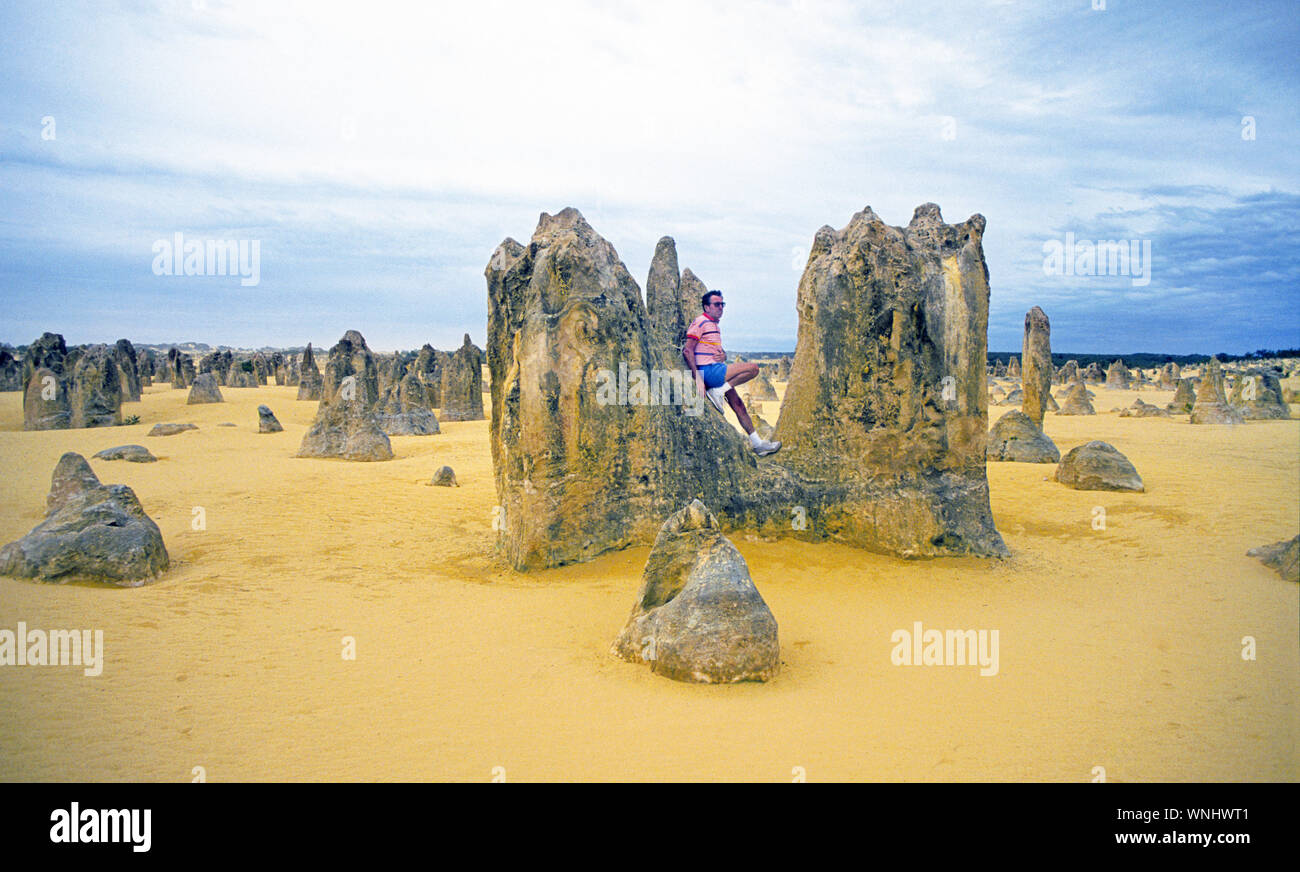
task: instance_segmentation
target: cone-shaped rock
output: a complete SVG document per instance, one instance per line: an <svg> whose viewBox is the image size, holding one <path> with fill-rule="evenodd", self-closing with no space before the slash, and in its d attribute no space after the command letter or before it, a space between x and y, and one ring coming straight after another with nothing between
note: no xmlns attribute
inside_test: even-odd
<svg viewBox="0 0 1300 872"><path fill-rule="evenodd" d="M1131 375L1129 371L1122 361L1117 359L1110 366L1107 371L1105 385L1106 387L1116 389L1129 389L1131 381Z"/></svg>
<svg viewBox="0 0 1300 872"><path fill-rule="evenodd" d="M1064 397L1060 403L1060 407L1056 414L1061 415L1096 415L1095 410L1091 403L1086 387L1082 381L1074 383L1067 388Z"/></svg>
<svg viewBox="0 0 1300 872"><path fill-rule="evenodd" d="M429 485L436 486L459 487L454 471L451 467L444 465L436 471Z"/></svg>
<svg viewBox="0 0 1300 872"><path fill-rule="evenodd" d="M1058 375L1057 383L1068 385L1081 380L1078 364L1076 360L1068 360L1061 368Z"/></svg>
<svg viewBox="0 0 1300 872"><path fill-rule="evenodd" d="M390 440L380 427L373 407L365 402L365 390L354 375L344 375L338 390L329 401L322 400L313 423L305 435L298 451L297 457L338 458L355 461L384 461L393 459Z"/></svg>
<svg viewBox="0 0 1300 872"><path fill-rule="evenodd" d="M979 214L958 225L946 225L936 204L923 204L907 228L889 227L868 207L839 232L827 226L818 231L798 291L799 333L788 390L777 424L777 437L784 443L779 462L806 478L826 482L824 492L810 496L809 516L844 542L906 556L1007 554L991 515L984 457L988 427L985 373L989 287L981 240L986 221Z"/></svg>
<svg viewBox="0 0 1300 872"><path fill-rule="evenodd" d="M685 338L685 331L694 315L688 319L682 308L681 280L675 243L671 237L665 236L658 241L650 266L646 287L646 305L652 333L658 339L673 348L680 348Z"/></svg>
<svg viewBox="0 0 1300 872"><path fill-rule="evenodd" d="M491 376L491 443L498 501L503 508L500 547L506 559L518 569L538 568L585 560L632 543L652 541L663 517L701 494L724 512L729 522L789 531L793 506L804 505L790 475L757 458L736 432L711 410L706 411L677 350L653 340L638 286L612 247L571 207L555 215L543 214L528 248L508 238L494 252L485 271L489 293L487 358Z"/></svg>
<svg viewBox="0 0 1300 872"><path fill-rule="evenodd" d="M1190 413L1196 402L1196 395L1190 379L1180 378L1177 383L1174 399L1165 407L1169 412L1177 414Z"/></svg>
<svg viewBox="0 0 1300 872"><path fill-rule="evenodd" d="M682 340L675 345L676 360L681 360L684 366L685 362L681 354L681 349L685 339L685 330L693 320L703 312L702 298L707 293L708 289L702 280L687 267L682 273L680 284L681 308L685 325L682 330ZM732 363L741 362L738 356L733 356Z"/></svg>
<svg viewBox="0 0 1300 872"><path fill-rule="evenodd" d="M259 433L271 433L283 431L283 427L275 416L272 410L267 406L263 404L258 406L259 422Z"/></svg>
<svg viewBox="0 0 1300 872"><path fill-rule="evenodd" d="M139 402L141 398L141 382L136 352L132 344L127 339L119 339L111 351L120 371L123 397L124 402Z"/></svg>
<svg viewBox="0 0 1300 872"><path fill-rule="evenodd" d="M1104 382L1106 377L1099 364L1095 361L1087 366L1081 373L1082 381L1089 384L1100 384Z"/></svg>
<svg viewBox="0 0 1300 872"><path fill-rule="evenodd" d="M1227 403L1220 363L1217 358L1212 357L1203 368L1200 385L1198 385L1195 403L1192 408L1190 420L1192 424L1233 424L1240 423L1244 420L1241 412Z"/></svg>
<svg viewBox="0 0 1300 872"><path fill-rule="evenodd" d="M0 574L58 583L73 580L103 581L123 586L137 586L153 580L168 567L168 557L159 529L145 513L130 487L122 485L102 485L83 456L70 452L63 455L54 471L46 518L26 536L0 549Z"/></svg>
<svg viewBox="0 0 1300 872"><path fill-rule="evenodd" d="M37 369L48 369L57 377L61 379L70 374L70 367L65 366L68 351L63 335L46 332L28 346L23 358L22 382L25 387L30 385L32 376Z"/></svg>
<svg viewBox="0 0 1300 872"><path fill-rule="evenodd" d="M1173 390L1177 387L1180 377L1180 370L1179 365L1173 362L1169 362L1162 367L1159 374L1158 385L1160 389L1167 390Z"/></svg>
<svg viewBox="0 0 1300 872"><path fill-rule="evenodd" d="M1244 374L1233 387L1228 400L1229 404L1239 409L1246 419L1255 420L1290 419L1290 410L1287 404L1283 402L1281 385L1277 377L1271 373L1255 370Z"/></svg>
<svg viewBox="0 0 1300 872"><path fill-rule="evenodd" d="M367 409L372 408L379 400L378 369L374 356L360 333L349 329L340 340L330 349L323 376L322 399L336 397L341 391L347 395L344 399L356 399ZM349 388L343 384L350 376L352 380Z"/></svg>
<svg viewBox="0 0 1300 872"><path fill-rule="evenodd" d="M1132 463L1121 453L1108 443L1100 441L1091 441L1068 452L1058 466L1055 477L1058 482L1077 490L1107 490L1144 492L1144 485Z"/></svg>
<svg viewBox="0 0 1300 872"><path fill-rule="evenodd" d="M1019 359L1013 355L1010 359L1007 368L1007 376L1010 378L1017 378L1021 377L1021 367Z"/></svg>
<svg viewBox="0 0 1300 872"><path fill-rule="evenodd" d="M224 401L215 372L208 372L197 375L188 395L187 405L200 404L219 403Z"/></svg>
<svg viewBox="0 0 1300 872"><path fill-rule="evenodd" d="M64 380L49 368L41 367L34 371L24 394L24 430L43 430L66 429L71 426L71 410L68 394Z"/></svg>
<svg viewBox="0 0 1300 872"><path fill-rule="evenodd" d="M751 381L749 388L749 392L754 399L761 402L774 402L778 400L778 397L774 387L766 372L760 371L759 375Z"/></svg>
<svg viewBox="0 0 1300 872"><path fill-rule="evenodd" d="M1060 452L1050 438L1023 412L1014 410L1002 416L989 433L987 455L989 461L1002 461L1036 463L1057 463L1060 459Z"/></svg>
<svg viewBox="0 0 1300 872"><path fill-rule="evenodd" d="M1041 429L1050 396L1053 371L1051 356L1049 319L1040 307L1035 306L1025 316L1022 349L1023 363L1022 386L1023 390L1022 411L1037 427Z"/></svg>
<svg viewBox="0 0 1300 872"><path fill-rule="evenodd" d="M318 401L322 398L323 386L323 378L315 362L311 343L309 342L302 356L299 372L299 385L298 400Z"/></svg>
<svg viewBox="0 0 1300 872"><path fill-rule="evenodd" d="M647 662L653 672L681 681L711 683L770 680L779 671L778 624L751 579L743 557L723 535L718 521L698 499L671 516L662 526L645 566L641 588L627 625L611 648L613 654L631 662Z"/></svg>
<svg viewBox="0 0 1300 872"><path fill-rule="evenodd" d="M84 353L78 358L73 369L69 400L71 415L71 428L85 428L120 425L122 421L121 409L122 397L121 375L112 350L107 345L95 345L85 349Z"/></svg>
<svg viewBox="0 0 1300 872"><path fill-rule="evenodd" d="M430 344L425 344L420 350L413 365L413 369L424 385L426 390L426 397L430 408L438 408L442 406L441 391L442 370L448 355L435 349Z"/></svg>
<svg viewBox="0 0 1300 872"><path fill-rule="evenodd" d="M441 421L459 421L480 420L484 418L482 378L482 354L472 343L468 334L465 334L462 346L449 356L442 371L441 399Z"/></svg>

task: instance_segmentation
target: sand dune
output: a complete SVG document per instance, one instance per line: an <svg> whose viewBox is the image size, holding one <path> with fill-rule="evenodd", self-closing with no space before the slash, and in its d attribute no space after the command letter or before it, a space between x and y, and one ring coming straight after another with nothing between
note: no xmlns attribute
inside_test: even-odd
<svg viewBox="0 0 1300 872"><path fill-rule="evenodd" d="M113 429L22 432L21 395L0 393L1 543L20 537L39 521L57 457L136 441L160 456L156 464L91 461L103 481L129 484L161 529L174 565L158 584L130 590L0 580L0 627L103 628L107 658L98 678L71 667L0 667L0 780L189 780L198 765L210 780L489 780L500 766L509 780L790 780L802 769L809 781L1091 780L1100 766L1110 781L1295 780L1300 774L1300 656L1296 643L1300 592L1244 552L1300 530L1300 420L1192 427L1185 418L1119 419L1110 407L1170 400L1173 392L1096 390L1097 417L1046 417L1045 430L1062 452L1093 438L1110 442L1131 459L1146 482L1147 494L1079 493L1051 481L1053 465L989 464L992 509L1012 558L905 561L844 547L732 536L780 625L783 671L769 684L716 687L678 684L612 658L607 650L630 610L648 548L628 549L586 564L521 576L493 562L495 500L486 421L444 423L439 436L394 437L391 463L353 463L293 458L316 407L288 388L229 389L223 405L185 406L186 392L159 384L122 410L142 423ZM974 667L895 667L890 635L919 621L927 627L999 630L999 672L983 678ZM162 439L143 435L158 421L193 421L201 429ZM257 404L271 406L285 432L257 434ZM455 469L461 488L425 486L443 463ZM1243 635L1256 638L1258 660L1241 659ZM344 636L356 639L356 661L341 658ZM1105 509L1106 530L1092 529L1097 506ZM199 506L207 529L192 529ZM773 422L778 403L760 409Z"/></svg>

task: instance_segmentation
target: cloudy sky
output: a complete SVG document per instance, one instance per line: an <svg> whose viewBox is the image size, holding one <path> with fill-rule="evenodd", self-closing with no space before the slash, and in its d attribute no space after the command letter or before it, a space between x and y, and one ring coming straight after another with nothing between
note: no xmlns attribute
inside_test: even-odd
<svg viewBox="0 0 1300 872"><path fill-rule="evenodd" d="M241 346L331 344L348 328L360 329L374 349L457 346L464 331L482 346L486 322L485 263L505 236L527 242L541 212L577 206L643 284L656 239L673 235L681 262L729 297L725 342L732 349L794 349L794 294L809 244L821 224L839 228L868 204L889 224L906 225L916 205L933 200L951 223L982 212L991 285L990 349L1018 349L1024 311L1040 304L1052 320L1057 351L1194 353L1300 346L1300 149L1300 9L1293 0L1239 4L1121 0L1031 0L873 3L832 0L493 3L150 0L91 2L6 0L0 7L0 341L22 344L51 329L70 341L200 341ZM187 239L257 242L258 284L222 275L155 275L160 243ZM1153 256L1145 275L1091 275L1083 251L1097 240L1122 240ZM1048 253L1074 239L1070 269L1048 269Z"/></svg>

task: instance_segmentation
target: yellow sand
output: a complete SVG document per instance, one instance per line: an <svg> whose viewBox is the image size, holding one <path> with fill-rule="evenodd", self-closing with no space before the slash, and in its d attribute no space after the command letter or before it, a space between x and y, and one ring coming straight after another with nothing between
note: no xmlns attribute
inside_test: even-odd
<svg viewBox="0 0 1300 872"><path fill-rule="evenodd" d="M161 529L174 565L159 583L139 589L51 586L0 578L0 626L104 630L104 674L87 678L75 667L0 666L0 780L189 780L200 765L209 780L490 780L498 766L508 780L790 780L802 770L809 780L1091 780L1100 766L1109 781L1296 780L1300 657L1297 650L1298 589L1243 553L1300 529L1300 421L1254 423L1234 428L1106 414L1136 397L1164 404L1171 393L1096 390L1098 417L1047 418L1046 430L1063 452L1091 438L1109 441L1134 461L1149 490L1140 496L1074 491L1052 482L1052 465L990 464L991 507L1013 558L906 561L844 547L733 536L780 625L783 671L771 683L721 687L680 684L610 657L607 650L631 608L648 547L629 549L588 564L522 576L493 563L493 475L485 422L445 423L439 436L394 438L395 461L371 464L293 458L317 404L295 401L295 388L228 389L223 405L186 407L186 392L157 385L124 409L143 423L115 429L24 433L18 393L0 394L0 543L20 537L41 519L51 472L60 454L140 442L162 458L155 464L91 461L103 481L130 484ZM916 621L931 629L998 629L1000 672L987 678L971 667L893 666L891 633ZM157 421L194 421L201 429L162 439L143 435ZM286 432L258 435L257 404L271 405ZM459 490L425 486L442 463L455 468ZM1258 660L1242 660L1242 637L1255 637ZM355 637L357 660L342 659L344 636ZM1105 509L1106 530L1092 529L1097 505ZM192 529L200 505L207 529ZM778 404L762 409L774 424Z"/></svg>

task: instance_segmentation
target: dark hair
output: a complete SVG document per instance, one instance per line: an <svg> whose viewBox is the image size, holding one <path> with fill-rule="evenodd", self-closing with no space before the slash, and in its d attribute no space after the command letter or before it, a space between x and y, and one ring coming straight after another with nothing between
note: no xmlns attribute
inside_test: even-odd
<svg viewBox="0 0 1300 872"><path fill-rule="evenodd" d="M702 307L707 308L709 304L710 298L716 295L721 295L721 292L717 290L708 290L702 297Z"/></svg>

